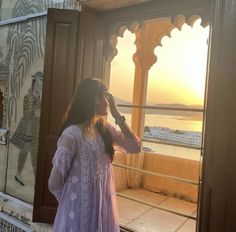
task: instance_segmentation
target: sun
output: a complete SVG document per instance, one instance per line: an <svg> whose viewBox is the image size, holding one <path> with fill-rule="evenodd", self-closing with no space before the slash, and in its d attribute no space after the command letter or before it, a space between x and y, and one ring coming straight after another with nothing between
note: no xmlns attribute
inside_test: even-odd
<svg viewBox="0 0 236 232"><path fill-rule="evenodd" d="M192 28L186 24L183 25L181 31L174 29L171 34L171 38L167 37L167 36L162 39L162 46L160 46L155 49L155 54L157 57L157 61L149 71L147 98L147 102L169 103L194 104L202 105L204 101L204 96L206 77L207 56L208 48L207 42L209 31L209 27L203 28L200 24L201 20L197 20Z"/></svg>
<svg viewBox="0 0 236 232"><path fill-rule="evenodd" d="M209 27L201 27L201 21L199 18L192 27L186 24L182 26L181 30L173 29L171 33L171 37L164 36L161 41L162 45L155 48L154 52L157 57L157 61L150 69L148 75L148 84L146 102L149 103L176 103L190 105L203 105L206 77L206 72L208 45ZM122 38L119 37L117 45L118 55L113 59L111 67L110 90L115 96L128 101L132 101L135 70L135 66L132 58L136 50L135 43L135 35L127 30L126 30Z"/></svg>

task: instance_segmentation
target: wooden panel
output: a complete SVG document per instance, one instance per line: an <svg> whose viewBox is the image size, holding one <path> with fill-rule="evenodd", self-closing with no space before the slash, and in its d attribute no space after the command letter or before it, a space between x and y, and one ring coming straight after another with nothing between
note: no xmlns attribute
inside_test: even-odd
<svg viewBox="0 0 236 232"><path fill-rule="evenodd" d="M50 9L48 13L48 17L47 36L45 58L44 75L41 115L38 158L36 178L34 209L33 221L52 223L56 212L57 203L54 197L49 193L48 186L48 180L52 165L51 163L55 150L62 119L68 105L71 100L76 89L81 79L90 76L102 78L103 66L103 44L104 30L103 21L99 18L84 12L79 15L79 11L62 10Z"/></svg>
<svg viewBox="0 0 236 232"><path fill-rule="evenodd" d="M236 115L236 103L235 105L236 93L235 88L236 84L236 80L235 76L236 70L235 62L236 58L236 49L235 45L236 37L236 25L235 16L236 14L235 1L231 0L213 0L214 13L211 33L208 84L205 137L204 141L205 147L203 161L203 177L202 184L199 231L204 232L218 232L222 231L227 232L236 231L236 223L235 225L236 211L236 159L235 155L236 151L236 125L235 121Z"/></svg>
<svg viewBox="0 0 236 232"><path fill-rule="evenodd" d="M54 196L51 194L50 193L47 187L47 185L44 189L43 196L44 194L44 206L56 208L54 207L57 206L57 202L55 200ZM54 152L49 152L47 153L46 154L45 167L46 171L45 172L45 177L47 181L49 178L52 166L52 159L54 155Z"/></svg>
<svg viewBox="0 0 236 232"><path fill-rule="evenodd" d="M102 19L88 13L82 11L81 18L79 34L78 58L78 64L77 75L83 79L87 77L91 77L92 76L96 78L103 79L103 70L104 62L103 64L104 36L104 23Z"/></svg>
<svg viewBox="0 0 236 232"><path fill-rule="evenodd" d="M221 192L217 192L216 190L210 190L209 200L210 202L209 206L210 208L209 218L208 225L208 231L211 232L224 231L222 221L223 218L224 220L225 209L226 199L225 195ZM221 218L220 217L222 218L222 219L217 221L214 221L216 217L217 218ZM214 207L217 205L217 208ZM222 217L221 216L224 216Z"/></svg>
<svg viewBox="0 0 236 232"><path fill-rule="evenodd" d="M48 100L47 98L49 110L50 109L48 133L51 134L58 134L58 126L61 122L61 115L65 112L67 105L72 93L67 93L69 92L64 90L71 87L70 84L75 85L73 80L74 76L67 76L67 70L68 62L70 59L71 51L70 47L73 44L70 42L71 38L70 32L71 28L71 24L57 23L54 28L56 30L54 31L55 43L53 43L53 49L52 53L53 61L51 76L52 82L52 87L50 91L50 97Z"/></svg>
<svg viewBox="0 0 236 232"><path fill-rule="evenodd" d="M62 119L68 104L72 98L75 88L75 82L76 78L75 73L76 56L77 40L79 24L79 13L76 11L68 11L52 9L49 9L48 15L47 36L45 56L44 75L43 89L41 111L40 131L36 178L34 208L33 221L44 222L53 222L57 204L56 200L50 195L48 188L48 178L50 173L52 157L55 150Z"/></svg>
<svg viewBox="0 0 236 232"><path fill-rule="evenodd" d="M234 199L234 197L232 194L228 195L225 191L220 190L218 191L215 189L209 189L209 211L207 227L207 232L231 232L236 231L236 224L231 216L231 215L235 215L236 211L236 207ZM220 220L215 220L217 218Z"/></svg>

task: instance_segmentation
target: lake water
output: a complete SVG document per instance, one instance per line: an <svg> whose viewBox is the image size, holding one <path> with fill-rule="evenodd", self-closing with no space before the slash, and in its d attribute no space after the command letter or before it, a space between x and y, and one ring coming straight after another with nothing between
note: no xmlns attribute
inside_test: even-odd
<svg viewBox="0 0 236 232"><path fill-rule="evenodd" d="M188 117L168 115L164 115L146 114L145 121L145 126L153 126L166 127L168 128L189 131L194 131L201 132L202 130L202 121L200 120L195 120L192 118ZM198 150L187 148L166 145L153 143L143 142L143 147L147 147L153 150L153 152L165 155L176 156L195 160L199 160L200 158L200 150ZM126 117L126 120L129 125L131 124L131 114L127 113L122 114ZM108 119L111 123L115 121L113 120L111 115L108 115Z"/></svg>

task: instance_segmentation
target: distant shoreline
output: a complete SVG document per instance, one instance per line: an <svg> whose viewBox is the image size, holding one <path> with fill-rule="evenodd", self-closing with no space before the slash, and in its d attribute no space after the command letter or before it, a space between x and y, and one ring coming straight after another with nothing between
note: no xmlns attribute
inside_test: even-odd
<svg viewBox="0 0 236 232"><path fill-rule="evenodd" d="M187 120L191 119L195 121L201 121L203 118L203 113L201 112L189 112L183 111L171 111L165 110L165 112L162 111L164 110L145 110L145 114L161 115L172 116L180 116L185 118L175 118L178 120ZM132 110L133 109L121 107L119 109L121 113L130 114L131 114Z"/></svg>
<svg viewBox="0 0 236 232"><path fill-rule="evenodd" d="M162 115L180 116L188 118L186 120L191 119L195 120L196 121L201 121L203 118L203 112L198 112L184 111L174 110L154 109L145 109L145 113L148 114ZM149 104L149 103L146 105L153 107L162 107L177 108L181 108L185 109L189 108L194 110L195 109L201 109L204 107L200 105L187 105L175 103L171 104L166 104L162 103L156 104ZM127 113L131 114L132 110L132 108L125 107L121 107L118 105L132 105L132 103L127 101L122 100L116 97L115 98L115 99L121 113ZM181 120L185 120L185 119L179 119Z"/></svg>

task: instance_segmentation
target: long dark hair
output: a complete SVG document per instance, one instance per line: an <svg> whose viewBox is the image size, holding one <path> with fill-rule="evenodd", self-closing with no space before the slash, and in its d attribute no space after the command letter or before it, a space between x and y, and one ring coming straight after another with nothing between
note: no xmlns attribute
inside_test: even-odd
<svg viewBox="0 0 236 232"><path fill-rule="evenodd" d="M73 98L73 99L69 105L63 120L62 125L61 132L67 127L71 125L77 124L84 124L85 129L93 124L93 120L96 116L96 103L95 99L102 96L102 93L107 90L106 86L102 82L97 79L91 78L86 79L82 80ZM110 155L112 162L114 153L113 143L111 135L108 129L107 125L101 117L96 120L95 125L104 142L106 152Z"/></svg>

